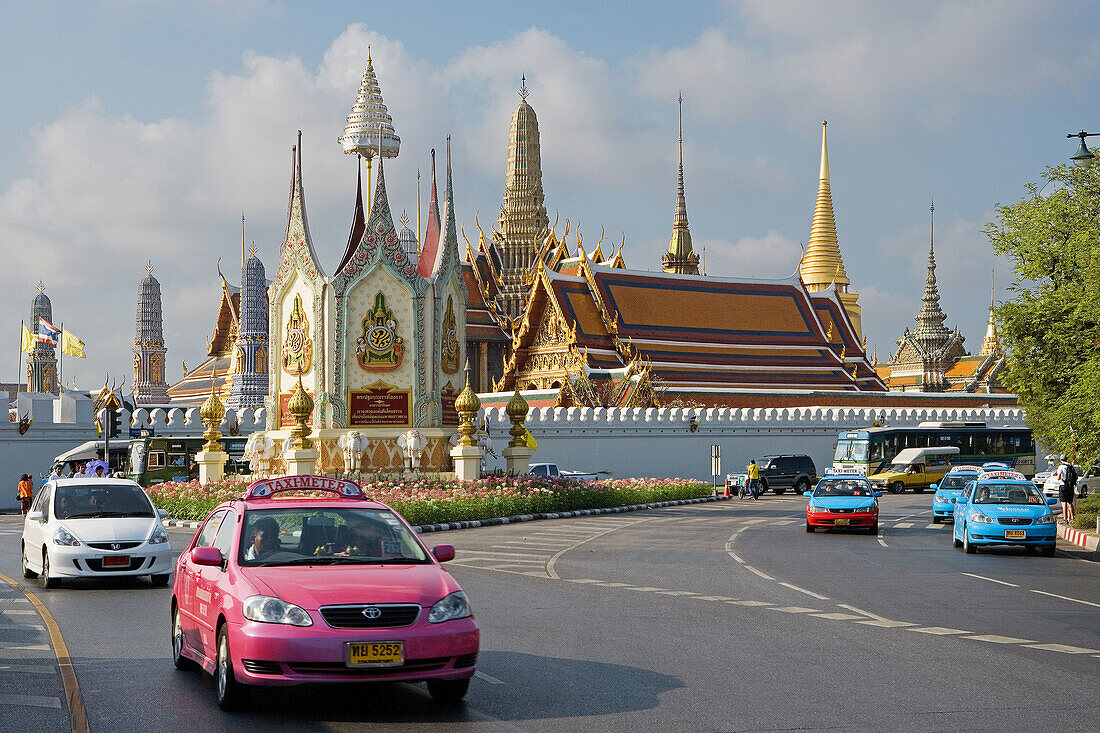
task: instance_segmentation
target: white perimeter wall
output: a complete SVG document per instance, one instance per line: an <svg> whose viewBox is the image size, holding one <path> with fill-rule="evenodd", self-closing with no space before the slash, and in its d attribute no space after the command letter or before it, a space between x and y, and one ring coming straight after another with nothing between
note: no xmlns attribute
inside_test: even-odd
<svg viewBox="0 0 1100 733"><path fill-rule="evenodd" d="M750 460L766 454L798 453L811 455L819 472L831 464L837 435L842 430L866 429L883 410L889 426L914 426L923 421L977 421L992 426L1025 427L1023 409L897 408L804 407L800 408L691 408L629 409L607 408L537 408L530 410L526 424L539 445L530 461L557 463L562 469L588 472L608 471L615 477L680 477L711 481L711 444L721 445L722 473L742 473ZM508 443L510 423L503 409L494 407L484 412L497 456ZM486 470L505 467L502 458L486 457ZM691 432L691 419L698 418L697 431Z"/></svg>

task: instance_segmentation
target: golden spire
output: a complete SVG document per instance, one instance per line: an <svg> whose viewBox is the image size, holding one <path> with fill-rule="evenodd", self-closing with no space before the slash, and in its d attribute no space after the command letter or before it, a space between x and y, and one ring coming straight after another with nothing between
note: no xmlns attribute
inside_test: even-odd
<svg viewBox="0 0 1100 733"><path fill-rule="evenodd" d="M1002 352L994 316L995 296L995 271L991 288L991 302L987 330L979 355L984 356L992 355L996 356L1000 356Z"/></svg>
<svg viewBox="0 0 1100 733"><path fill-rule="evenodd" d="M822 146L818 193L809 241L800 270L800 277L810 292L821 292L835 283L841 293L846 293L850 282L843 265L838 242L831 191L827 144L827 122L822 122Z"/></svg>
<svg viewBox="0 0 1100 733"><path fill-rule="evenodd" d="M216 381L216 369L213 369L211 380L211 392L209 396L200 408L200 417L202 422L207 429L202 436L207 440L203 447L203 451L220 451L222 447L219 441L222 436L218 429L226 411L224 406L218 397L215 389Z"/></svg>
<svg viewBox="0 0 1100 733"><path fill-rule="evenodd" d="M678 181L674 223L668 252L662 257L663 272L670 273L699 275L699 257L693 252L691 236L688 223L684 185L682 145L682 95L678 95L679 115L679 148Z"/></svg>

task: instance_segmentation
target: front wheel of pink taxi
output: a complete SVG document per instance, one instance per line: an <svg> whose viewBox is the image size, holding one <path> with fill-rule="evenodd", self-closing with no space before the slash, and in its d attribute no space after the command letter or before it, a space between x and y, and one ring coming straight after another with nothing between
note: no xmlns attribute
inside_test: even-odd
<svg viewBox="0 0 1100 733"><path fill-rule="evenodd" d="M217 645L217 660L215 672L216 690L216 702L221 709L229 711L243 708L247 706L248 698L248 690L236 680L233 671L233 666L229 643L227 625L223 623L218 630Z"/></svg>
<svg viewBox="0 0 1100 733"><path fill-rule="evenodd" d="M181 670L194 670L199 666L183 654L183 633L179 610L175 603L173 603L172 610L172 633L173 663L176 669Z"/></svg>

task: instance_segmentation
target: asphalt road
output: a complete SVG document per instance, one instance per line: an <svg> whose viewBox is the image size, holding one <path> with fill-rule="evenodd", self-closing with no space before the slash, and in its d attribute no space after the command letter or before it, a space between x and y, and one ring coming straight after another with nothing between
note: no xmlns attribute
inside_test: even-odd
<svg viewBox="0 0 1100 733"><path fill-rule="evenodd" d="M459 555L448 566L470 595L483 634L479 669L462 708L440 708L419 685L282 689L256 694L253 712L224 714L214 705L212 680L198 673L179 673L171 666L168 621L170 589L153 589L147 581L69 582L50 592L19 573L19 518L0 516L0 571L39 598L55 618L73 659L91 730L330 731L360 730L703 731L782 730L1095 730L1100 708L1100 565L1067 545L1052 559L1007 548L967 556L951 547L950 526L930 524L928 495L884 496L880 536L804 531L804 499L768 496L757 502L739 500L594 517L529 523L424 535L428 544L454 543ZM0 593L0 730L68 730L67 713L50 641L35 610L10 585ZM191 531L171 531L173 547L183 547Z"/></svg>

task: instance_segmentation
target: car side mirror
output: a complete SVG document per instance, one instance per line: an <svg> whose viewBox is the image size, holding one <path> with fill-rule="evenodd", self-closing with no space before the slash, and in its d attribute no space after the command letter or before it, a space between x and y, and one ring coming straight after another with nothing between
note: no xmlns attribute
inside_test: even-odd
<svg viewBox="0 0 1100 733"><path fill-rule="evenodd" d="M806 497L811 497L813 496L813 492L811 491L806 491L802 493Z"/></svg>
<svg viewBox="0 0 1100 733"><path fill-rule="evenodd" d="M447 544L441 544L433 547L432 554L439 562L446 562L454 559L456 553L453 545Z"/></svg>
<svg viewBox="0 0 1100 733"><path fill-rule="evenodd" d="M933 482L930 486L930 490L935 492L938 488L938 484Z"/></svg>
<svg viewBox="0 0 1100 733"><path fill-rule="evenodd" d="M27 514L26 517L27 520L40 522L44 521L44 513L41 511L32 511Z"/></svg>
<svg viewBox="0 0 1100 733"><path fill-rule="evenodd" d="M966 504L968 500L966 496L965 495L958 497L956 500L956 504Z"/></svg>
<svg viewBox="0 0 1100 733"><path fill-rule="evenodd" d="M1051 496L1046 499L1046 503L1051 506L1056 505L1059 503L1059 499L1056 497Z"/></svg>
<svg viewBox="0 0 1100 733"><path fill-rule="evenodd" d="M168 518L168 511L162 508L157 510L157 514L159 519L163 520Z"/></svg>
<svg viewBox="0 0 1100 733"><path fill-rule="evenodd" d="M221 567L224 560L221 552L218 548L208 546L195 548L191 550L190 555L191 562L195 565Z"/></svg>
<svg viewBox="0 0 1100 733"><path fill-rule="evenodd" d="M873 493L874 497L881 497L883 494L884 493L880 491L876 491L874 492Z"/></svg>

